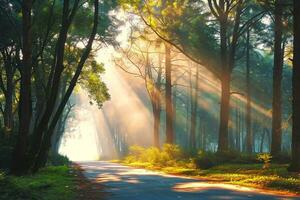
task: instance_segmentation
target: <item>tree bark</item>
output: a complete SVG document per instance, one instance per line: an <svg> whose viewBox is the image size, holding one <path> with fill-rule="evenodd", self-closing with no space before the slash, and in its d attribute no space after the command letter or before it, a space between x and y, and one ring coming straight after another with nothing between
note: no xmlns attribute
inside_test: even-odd
<svg viewBox="0 0 300 200"><path fill-rule="evenodd" d="M21 75L20 93L19 112L19 131L16 144L14 151L12 164L11 169L11 173L17 175L21 175L27 172L25 167L26 163L26 155L28 143L28 138L30 129L31 117L31 82L32 60L32 33L31 18L32 0L23 0L22 3L22 40L23 44L22 49L23 58L22 63L23 65L20 71Z"/></svg>
<svg viewBox="0 0 300 200"><path fill-rule="evenodd" d="M275 18L275 28L274 33L275 31L274 46L274 58L273 81L273 91L272 114L272 134L271 153L273 157L278 157L281 152L282 140L282 127L281 129L282 121L282 112L281 108L282 100L282 94L281 90L282 80L283 60L282 37L282 27L283 29L282 20L283 11L282 4L282 0L275 0L275 13L274 11Z"/></svg>
<svg viewBox="0 0 300 200"><path fill-rule="evenodd" d="M165 94L166 108L166 143L173 144L174 140L173 120L174 118L173 112L172 93L172 80L171 69L172 71L171 56L170 46L169 44L165 44L165 67L166 79L165 90L166 96Z"/></svg>
<svg viewBox="0 0 300 200"><path fill-rule="evenodd" d="M223 74L221 80L221 89L222 87L221 96L221 102L220 121L219 134L218 151L220 152L224 152L228 151L228 127L229 117L230 97L230 76L229 72L223 72Z"/></svg>
<svg viewBox="0 0 300 200"><path fill-rule="evenodd" d="M247 33L247 41L246 64L246 89L247 93L246 112L246 150L247 153L252 153L253 151L253 143L252 124L251 103L251 99L250 80L250 28L248 28Z"/></svg>
<svg viewBox="0 0 300 200"><path fill-rule="evenodd" d="M299 124L300 118L300 95L299 91L300 85L300 25L299 27L300 21L300 1L298 0L294 0L294 13L293 11L294 19L294 47L293 53L294 51L293 66L293 96L292 107L293 113L292 120L293 124L292 131L292 160L291 164L289 168L290 171L300 172L300 161L299 157L300 153L300 122Z"/></svg>

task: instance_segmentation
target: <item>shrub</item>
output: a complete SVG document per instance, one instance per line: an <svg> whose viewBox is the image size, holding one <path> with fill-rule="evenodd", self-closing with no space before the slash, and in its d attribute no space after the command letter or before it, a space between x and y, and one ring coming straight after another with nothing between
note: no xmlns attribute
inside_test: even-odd
<svg viewBox="0 0 300 200"><path fill-rule="evenodd" d="M194 162L197 168L204 169L208 169L217 165L218 163L217 158L215 153L209 152L199 151L197 156L194 160Z"/></svg>
<svg viewBox="0 0 300 200"><path fill-rule="evenodd" d="M162 167L165 166L175 166L182 157L182 150L178 147L180 146L176 145L165 144L161 150L155 147L143 148L145 147L137 146L131 146L129 149L129 155L125 157L124 162L127 163L138 163L136 162L144 163L148 163L148 164Z"/></svg>
<svg viewBox="0 0 300 200"><path fill-rule="evenodd" d="M271 164L272 156L268 153L261 153L263 154L258 154L257 157L258 160L263 162L263 169L269 169Z"/></svg>
<svg viewBox="0 0 300 200"><path fill-rule="evenodd" d="M137 160L139 160L142 154L143 154L145 150L146 149L142 147L137 145L133 145L135 146L131 146L129 149L129 155L133 157Z"/></svg>
<svg viewBox="0 0 300 200"><path fill-rule="evenodd" d="M216 152L215 154L217 158L218 163L222 164L225 163L229 163L233 162L239 158L240 154L239 152L233 151L227 151L225 152Z"/></svg>
<svg viewBox="0 0 300 200"><path fill-rule="evenodd" d="M162 149L162 153L165 153L169 160L176 160L181 159L183 154L182 151L178 145L166 144L164 144Z"/></svg>
<svg viewBox="0 0 300 200"><path fill-rule="evenodd" d="M242 154L238 152L233 151L223 152L215 152L217 153L199 151L194 161L197 168L204 169L208 169L215 166L225 164L249 164L258 163L258 161L255 155L251 154Z"/></svg>
<svg viewBox="0 0 300 200"><path fill-rule="evenodd" d="M255 154L241 153L237 158L232 161L233 163L242 164L250 164L259 163L258 159L257 161L257 156Z"/></svg>
<svg viewBox="0 0 300 200"><path fill-rule="evenodd" d="M51 152L49 155L47 163L47 165L60 166L67 165L70 163L70 159L69 161L68 157L61 155L60 154Z"/></svg>

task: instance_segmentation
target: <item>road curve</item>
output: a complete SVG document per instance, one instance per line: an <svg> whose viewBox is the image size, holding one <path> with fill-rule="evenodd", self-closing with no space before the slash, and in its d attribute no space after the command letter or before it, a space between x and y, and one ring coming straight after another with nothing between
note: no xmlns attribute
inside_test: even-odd
<svg viewBox="0 0 300 200"><path fill-rule="evenodd" d="M119 164L101 161L93 161L91 162L78 162L84 171L84 175L90 180L100 182L105 186L105 191L109 194L106 200L213 200L238 199L272 200L299 199L299 197L291 197L266 194L254 189L226 184L206 183L208 182L189 178L176 176L166 175L162 173L141 169L123 166Z"/></svg>

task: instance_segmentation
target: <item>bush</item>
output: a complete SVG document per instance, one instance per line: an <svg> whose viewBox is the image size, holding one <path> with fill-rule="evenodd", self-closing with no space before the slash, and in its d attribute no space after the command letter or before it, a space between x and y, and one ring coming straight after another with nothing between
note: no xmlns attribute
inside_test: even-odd
<svg viewBox="0 0 300 200"><path fill-rule="evenodd" d="M218 163L217 158L215 153L209 152L199 151L197 156L194 160L195 166L196 164L196 168L204 169L208 169L217 165Z"/></svg>
<svg viewBox="0 0 300 200"><path fill-rule="evenodd" d="M202 169L208 169L215 166L225 164L249 164L258 163L258 161L255 155L249 154L242 154L238 152L233 151L223 152L215 152L217 153L199 151L198 154L194 160L196 167Z"/></svg>
<svg viewBox="0 0 300 200"><path fill-rule="evenodd" d="M52 153L54 152L50 153L48 158L47 165L58 166L69 165L70 163L70 159L69 161L68 157L61 155L57 153Z"/></svg>
<svg viewBox="0 0 300 200"><path fill-rule="evenodd" d="M233 162L239 158L240 157L240 153L235 151L227 151L225 152L217 152L215 153L217 158L217 161L221 164L225 163L229 163Z"/></svg>
<svg viewBox="0 0 300 200"><path fill-rule="evenodd" d="M148 163L148 164L162 167L165 166L174 166L178 163L181 158L182 160L182 151L179 147L178 145L165 144L161 150L155 147L143 148L145 147L137 146L131 146L129 149L129 155L125 157L124 162L127 163L134 163L138 162L143 163Z"/></svg>
<svg viewBox="0 0 300 200"><path fill-rule="evenodd" d="M261 153L263 154L258 154L257 156L257 160L262 161L263 163L263 169L269 169L271 164L272 156L268 153Z"/></svg>
<svg viewBox="0 0 300 200"><path fill-rule="evenodd" d="M259 163L255 154L251 154L241 153L237 158L232 161L233 163L240 164L250 164Z"/></svg>

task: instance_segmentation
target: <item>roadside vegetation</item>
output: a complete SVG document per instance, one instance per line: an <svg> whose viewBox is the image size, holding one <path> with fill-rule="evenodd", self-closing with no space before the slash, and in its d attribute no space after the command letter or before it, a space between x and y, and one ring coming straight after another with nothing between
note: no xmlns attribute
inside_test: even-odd
<svg viewBox="0 0 300 200"><path fill-rule="evenodd" d="M216 181L258 188L285 191L300 194L300 175L296 173L287 172L288 163L279 163L272 162L272 157L268 154L246 154L234 152L220 153L204 152L200 151L197 153L192 155L183 151L179 146L175 145L166 144L160 149L153 147L146 148L139 146L133 146L129 148L129 153L120 162L129 166L161 171L170 174L190 176L197 178L204 178L210 181Z"/></svg>
<svg viewBox="0 0 300 200"><path fill-rule="evenodd" d="M76 178L73 169L69 164L68 158L58 155L54 155L49 158L49 162L47 167L42 169L37 173L33 175L19 176L15 176L7 175L4 171L0 172L0 199L3 200L71 200L75 199L76 195Z"/></svg>

